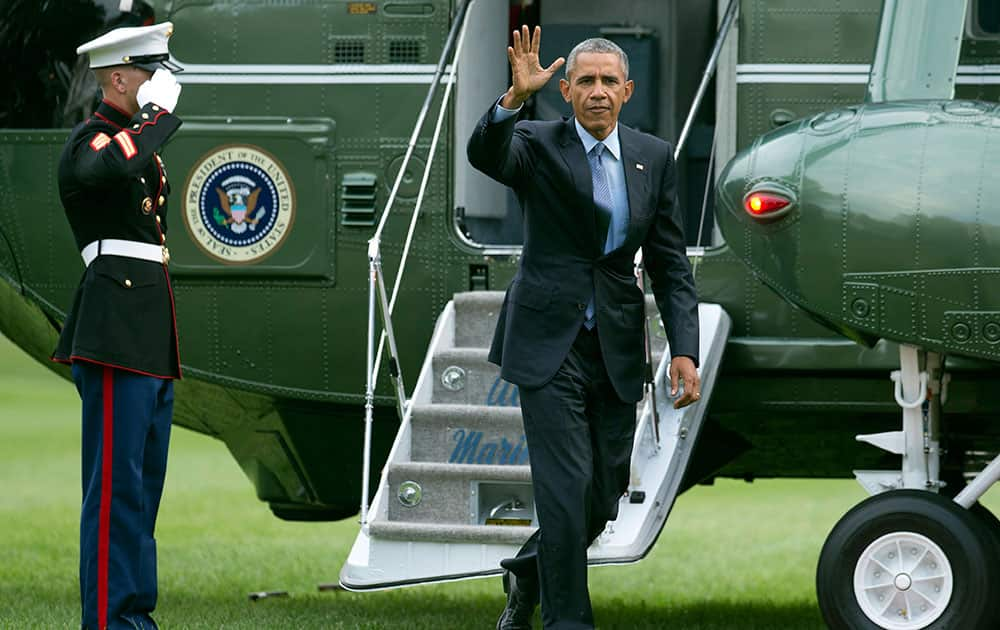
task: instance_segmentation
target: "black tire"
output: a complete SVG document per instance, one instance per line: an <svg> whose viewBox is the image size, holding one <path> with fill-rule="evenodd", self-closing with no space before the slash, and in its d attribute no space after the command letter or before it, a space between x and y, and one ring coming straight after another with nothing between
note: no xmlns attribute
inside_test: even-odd
<svg viewBox="0 0 1000 630"><path fill-rule="evenodd" d="M945 609L932 623L916 627L932 630L985 630L998 628L1000 608L992 593L1000 573L1000 551L985 523L949 499L930 492L914 490L899 490L876 495L854 507L833 528L822 549L817 571L817 593L822 616L832 630L867 630L887 627L871 620L864 612L855 594L854 575L862 555L871 544L888 534L908 532L923 536L939 547L951 567L953 584L950 600L937 602ZM895 590L879 591L893 598Z"/></svg>
<svg viewBox="0 0 1000 630"><path fill-rule="evenodd" d="M977 502L970 507L968 511L982 523L986 526L997 542L998 548L1000 548L1000 519L991 511L980 503Z"/></svg>

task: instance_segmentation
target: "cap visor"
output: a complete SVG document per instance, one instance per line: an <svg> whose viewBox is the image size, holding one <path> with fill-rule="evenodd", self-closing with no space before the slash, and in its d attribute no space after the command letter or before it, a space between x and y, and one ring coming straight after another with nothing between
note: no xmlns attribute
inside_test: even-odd
<svg viewBox="0 0 1000 630"><path fill-rule="evenodd" d="M140 63L133 63L132 65L136 67L150 72L154 72L158 69L162 68L168 70L173 73L178 73L183 72L183 67L182 67L168 59L160 61L155 61Z"/></svg>

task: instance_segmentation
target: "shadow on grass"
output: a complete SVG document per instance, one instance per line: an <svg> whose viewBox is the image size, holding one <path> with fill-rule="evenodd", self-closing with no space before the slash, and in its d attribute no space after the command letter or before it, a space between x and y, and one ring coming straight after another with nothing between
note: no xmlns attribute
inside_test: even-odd
<svg viewBox="0 0 1000 630"><path fill-rule="evenodd" d="M197 579L161 592L156 617L165 630L185 629L242 630L275 629L413 629L492 629L505 601L498 582L496 592L448 592L434 586L366 593L337 592L293 592L290 596L251 602L247 593L225 592L198 593ZM814 602L719 601L699 600L693 594L678 602L664 596L661 600L600 597L602 593L592 592L599 629L766 630L823 630L824 625ZM68 628L77 625L79 612L75 582L70 577L58 583L12 584L0 585L0 628ZM535 628L542 628L536 612Z"/></svg>
<svg viewBox="0 0 1000 630"><path fill-rule="evenodd" d="M194 594L175 594L163 600L158 617L164 628L294 628L310 629L314 628L413 629L493 629L504 602L502 595L446 594L430 590L408 589L399 591L360 594L345 592L294 594L290 597L269 599L256 602L206 599ZM821 630L825 627L813 602L782 604L730 602L689 601L682 603L614 600L596 606L595 613L599 628L619 629L750 630ZM535 627L541 628L540 618L536 612Z"/></svg>

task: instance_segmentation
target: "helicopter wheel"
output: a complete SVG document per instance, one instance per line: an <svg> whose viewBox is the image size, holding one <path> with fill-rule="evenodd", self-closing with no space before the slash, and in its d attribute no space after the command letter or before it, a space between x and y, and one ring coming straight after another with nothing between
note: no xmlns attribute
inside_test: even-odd
<svg viewBox="0 0 1000 630"><path fill-rule="evenodd" d="M991 592L1000 574L1000 547L985 522L950 500L930 492L914 490L896 490L874 496L854 507L833 528L822 549L817 570L817 593L821 612L828 626L835 630L855 630L881 628L886 630L963 629L976 630L996 627L1000 610Z"/></svg>

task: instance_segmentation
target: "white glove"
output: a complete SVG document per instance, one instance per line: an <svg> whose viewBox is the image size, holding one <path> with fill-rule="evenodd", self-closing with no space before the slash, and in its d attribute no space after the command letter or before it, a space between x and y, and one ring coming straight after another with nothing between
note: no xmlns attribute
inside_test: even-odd
<svg viewBox="0 0 1000 630"><path fill-rule="evenodd" d="M137 93L137 101L140 109L149 103L154 103L169 112L173 112L179 97L181 86L172 73L166 69L160 68L155 71L151 78L139 86Z"/></svg>

